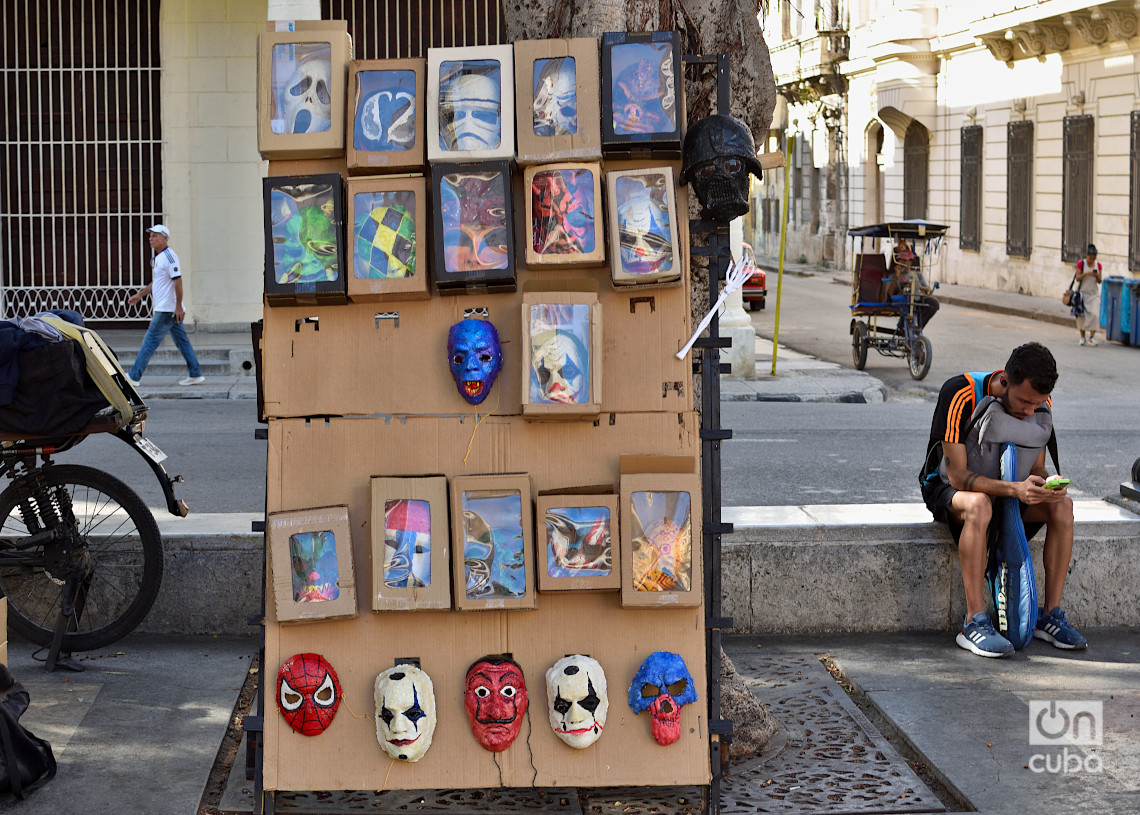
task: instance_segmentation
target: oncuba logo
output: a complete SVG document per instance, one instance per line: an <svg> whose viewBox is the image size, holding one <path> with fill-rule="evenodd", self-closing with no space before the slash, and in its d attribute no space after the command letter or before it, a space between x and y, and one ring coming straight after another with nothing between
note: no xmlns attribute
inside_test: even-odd
<svg viewBox="0 0 1140 815"><path fill-rule="evenodd" d="M1029 705L1029 741L1030 745L1061 747L1060 753L1039 753L1032 756L1028 765L1030 770L1037 773L1070 773L1082 771L1094 773L1104 772L1101 760L1094 751L1069 750L1070 746L1085 748L1103 744L1103 702L1088 700L1030 700Z"/></svg>

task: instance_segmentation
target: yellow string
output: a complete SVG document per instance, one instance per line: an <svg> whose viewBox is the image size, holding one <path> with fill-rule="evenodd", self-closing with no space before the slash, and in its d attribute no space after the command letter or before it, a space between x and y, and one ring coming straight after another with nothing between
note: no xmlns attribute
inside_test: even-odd
<svg viewBox="0 0 1140 815"><path fill-rule="evenodd" d="M396 758L392 758L390 764L390 765L381 788L376 791L378 793L384 792L387 788L387 783L392 769L396 762Z"/></svg>
<svg viewBox="0 0 1140 815"><path fill-rule="evenodd" d="M502 388L500 387L497 396L495 406L486 414L481 418L477 418L476 424L472 432L468 447L463 460L465 466L471 451L476 433L483 421L484 421L498 409L499 403L501 396ZM478 417L478 413L476 410L476 417Z"/></svg>
<svg viewBox="0 0 1140 815"><path fill-rule="evenodd" d="M342 697L342 704L354 718L361 719L371 719L371 716L365 716L356 714L349 706L347 700Z"/></svg>

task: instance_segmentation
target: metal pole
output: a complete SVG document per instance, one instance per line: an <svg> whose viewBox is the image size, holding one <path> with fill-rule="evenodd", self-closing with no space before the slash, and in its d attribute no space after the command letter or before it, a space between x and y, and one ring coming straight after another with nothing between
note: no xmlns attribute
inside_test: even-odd
<svg viewBox="0 0 1140 815"><path fill-rule="evenodd" d="M771 370L772 376L776 375L776 371L779 325L780 309L787 229L790 170L794 153L795 136L793 132L788 138L787 157L785 164L782 215L778 268L777 289L772 350L772 365Z"/></svg>

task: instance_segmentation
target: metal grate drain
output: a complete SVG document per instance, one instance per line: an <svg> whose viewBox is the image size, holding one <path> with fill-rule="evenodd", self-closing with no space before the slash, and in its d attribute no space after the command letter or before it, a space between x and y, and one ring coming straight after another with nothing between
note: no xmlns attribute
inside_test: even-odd
<svg viewBox="0 0 1140 815"><path fill-rule="evenodd" d="M784 747L777 752L734 766L721 784L721 815L768 813L807 815L814 813L924 813L945 812L945 807L844 693L815 656L780 654L766 655L736 652L731 654L737 670L773 718L780 724Z"/></svg>
<svg viewBox="0 0 1140 815"><path fill-rule="evenodd" d="M503 788L499 789L465 789L374 792L370 791L349 792L341 791L278 792L275 797L276 812L351 815L362 813L369 815L402 815L406 813L439 812L461 815L476 813L483 815L531 815L538 813L582 815L576 789Z"/></svg>

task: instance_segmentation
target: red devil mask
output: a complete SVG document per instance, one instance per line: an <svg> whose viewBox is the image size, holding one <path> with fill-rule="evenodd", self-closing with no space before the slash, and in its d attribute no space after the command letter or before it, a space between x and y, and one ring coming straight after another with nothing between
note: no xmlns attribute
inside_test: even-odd
<svg viewBox="0 0 1140 815"><path fill-rule="evenodd" d="M341 697L341 687L335 671L325 658L317 654L305 653L291 656L280 667L277 679L277 707L291 728L303 735L312 736L320 735L331 723L337 711Z"/></svg>
<svg viewBox="0 0 1140 815"><path fill-rule="evenodd" d="M467 715L475 738L486 749L493 752L501 752L511 745L519 733L528 705L528 696L522 668L506 655L482 658L467 670L464 703Z"/></svg>

